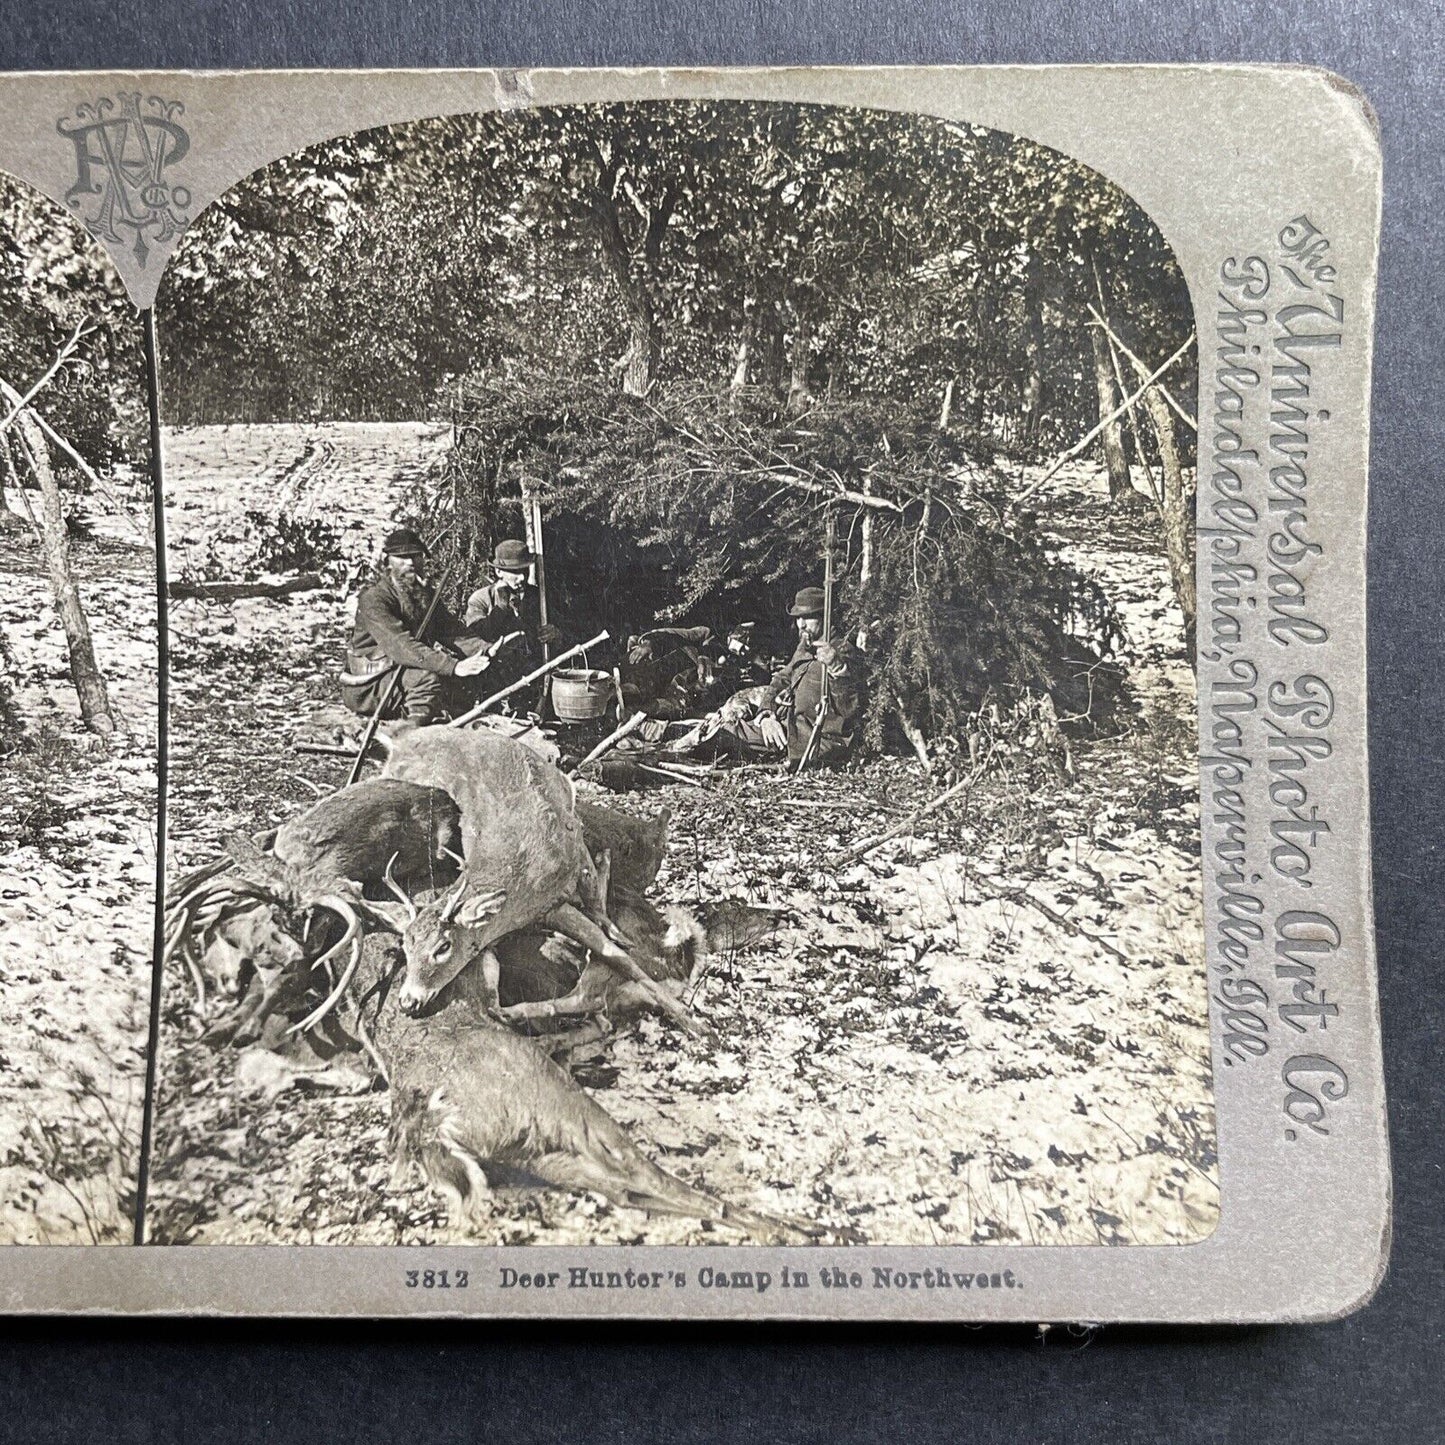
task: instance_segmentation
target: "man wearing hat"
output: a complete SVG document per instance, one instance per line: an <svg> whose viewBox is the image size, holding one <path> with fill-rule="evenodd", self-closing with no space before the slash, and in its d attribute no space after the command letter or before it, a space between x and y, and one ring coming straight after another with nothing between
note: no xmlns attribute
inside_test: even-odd
<svg viewBox="0 0 1445 1445"><path fill-rule="evenodd" d="M728 705L717 740L728 750L751 756L774 756L786 750L788 761L796 764L804 755L823 701L823 676L827 676L827 702L814 754L817 759L838 758L851 751L860 734L867 691L862 659L850 643L822 640L825 595L821 587L805 587L797 593L788 615L795 620L799 640L790 661L775 674L762 694L756 714L749 720Z"/></svg>
<svg viewBox="0 0 1445 1445"><path fill-rule="evenodd" d="M504 645L493 679L500 688L541 663L541 649L560 640L557 628L541 623L535 588L531 585L530 574L535 557L523 540L505 539L495 545L491 566L495 579L474 591L468 599L463 619L468 631L494 645L511 634L522 634L514 641Z"/></svg>
<svg viewBox="0 0 1445 1445"><path fill-rule="evenodd" d="M425 579L427 549L415 531L404 528L389 533L383 545L383 564L377 580L361 592L341 683L343 703L353 712L370 717L386 702L385 717L409 719L419 725L440 721L473 690L463 683L490 668L492 657L483 638L471 635L440 602L422 629L435 592Z"/></svg>

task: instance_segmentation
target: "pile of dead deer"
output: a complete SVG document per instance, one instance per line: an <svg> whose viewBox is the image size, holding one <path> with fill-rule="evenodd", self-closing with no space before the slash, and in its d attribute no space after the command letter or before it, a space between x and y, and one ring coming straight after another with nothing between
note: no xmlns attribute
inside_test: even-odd
<svg viewBox="0 0 1445 1445"><path fill-rule="evenodd" d="M616 1204L728 1224L761 1241L806 1240L815 1230L724 1202L654 1165L558 1061L638 1010L653 1009L691 1033L707 1031L682 1000L708 949L708 931L682 908L656 906L647 896L664 857L668 816L647 820L581 800L543 741L533 745L493 731L428 726L396 738L380 778L342 788L263 839L231 838L226 855L180 880L168 902L165 960L188 968L205 1037L216 1046L245 1048L238 1072L270 1100L298 1079L342 1088L386 1083L390 1104L390 1141L397 1187L417 1168L459 1225L485 1219L497 1177L601 1194ZM735 944L742 930L736 914L723 919Z"/></svg>

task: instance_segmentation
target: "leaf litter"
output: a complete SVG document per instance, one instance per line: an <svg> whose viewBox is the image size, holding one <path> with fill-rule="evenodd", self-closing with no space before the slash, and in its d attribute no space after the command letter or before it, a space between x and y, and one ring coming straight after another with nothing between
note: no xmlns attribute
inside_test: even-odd
<svg viewBox="0 0 1445 1445"><path fill-rule="evenodd" d="M1218 1194L1203 952L1194 691L1162 549L1150 528L1108 513L1098 469L1074 463L1052 479L1038 509L1060 552L1103 583L1121 611L1138 718L1124 735L1078 747L1072 776L1046 758L1010 755L957 802L839 871L832 861L861 839L882 833L941 789L910 760L885 757L788 780L747 772L607 800L647 815L668 804L675 814L658 896L694 909L731 897L780 909L777 930L746 953L713 957L693 997L717 1037L691 1040L654 1017L623 1023L576 1076L663 1166L724 1196L890 1244L1184 1244L1206 1237L1218 1219ZM177 604L172 631L172 877L214 855L227 831L269 829L345 779L345 760L295 754L293 744L337 716L334 677L345 641L348 592L405 493L449 440L441 427L356 423L185 428L169 439L172 575L209 565L239 569L254 552L244 512L282 500L294 515L323 517L341 534L344 559L328 588L287 598ZM265 1103L237 1086L234 1056L198 1043L182 979L167 981L151 1237L166 1243L702 1243L729 1237L693 1220L652 1218L590 1196L499 1188L490 1220L462 1235L425 1192L387 1192L386 1096L293 1093Z"/></svg>

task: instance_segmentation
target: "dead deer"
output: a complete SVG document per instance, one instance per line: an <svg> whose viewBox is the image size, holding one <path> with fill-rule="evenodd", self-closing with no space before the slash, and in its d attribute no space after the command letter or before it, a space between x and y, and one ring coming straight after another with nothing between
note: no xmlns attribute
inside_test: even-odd
<svg viewBox="0 0 1445 1445"><path fill-rule="evenodd" d="M537 930L524 930L499 941L494 947L498 964L496 1017L509 1024L541 1025L586 1016L621 1017L656 1005L654 990L623 978L566 937ZM629 952L658 988L679 993L708 955L708 940L703 926L684 909L669 905L660 910L647 899L612 891L609 912L629 940Z"/></svg>
<svg viewBox="0 0 1445 1445"><path fill-rule="evenodd" d="M382 934L367 938L358 975L358 1021L385 1066L391 1094L391 1142L397 1179L416 1166L458 1218L480 1222L491 1199L489 1176L503 1174L571 1190L592 1190L621 1206L698 1218L735 1227L768 1242L805 1242L812 1236L806 1228L766 1214L730 1205L668 1173L646 1158L617 1122L536 1045L495 1022L467 978L442 987L433 1010L421 1018L407 1016L397 1005L409 964Z"/></svg>
<svg viewBox="0 0 1445 1445"><path fill-rule="evenodd" d="M397 739L386 765L386 776L445 789L459 805L464 860L461 877L452 889L419 909L398 889L408 916L400 923L408 970L398 998L404 1010L417 1014L474 958L481 958L484 979L494 985L501 968L492 946L509 935L537 925L570 938L649 993L655 1006L691 1033L699 1027L680 1002L660 988L633 958L606 911L607 865L601 871L588 851L571 781L527 746L489 732L426 726Z"/></svg>
<svg viewBox="0 0 1445 1445"><path fill-rule="evenodd" d="M610 857L608 915L630 942L629 951L658 985L677 992L696 979L712 957L733 955L748 948L779 927L778 910L728 899L704 906L701 919L676 904L657 906L644 895L655 879L665 854L670 810L650 820L578 800L577 809L587 847L597 862ZM653 1005L652 995L579 950L571 940L540 930L523 930L494 946L500 965L498 984L499 1017L506 1022L534 1025L587 1015L618 1017Z"/></svg>
<svg viewBox="0 0 1445 1445"><path fill-rule="evenodd" d="M610 872L610 889L641 895L652 885L665 857L671 810L665 809L653 819L640 819L620 810L578 799L575 806L576 814L582 826L585 844L596 865L601 867L605 856Z"/></svg>
<svg viewBox="0 0 1445 1445"><path fill-rule="evenodd" d="M455 874L450 848L460 839L457 805L444 790L383 778L356 785L324 798L266 838L275 851L268 853L240 834L227 841L228 856L182 879L167 907L167 939L162 965L178 956L190 971L196 989L198 1014L205 1018L206 971L210 971L224 992L239 996L254 973L260 984L231 1018L207 1031L210 1040L244 1042L256 1037L267 1018L289 995L302 992L316 966L327 967L340 952L350 949L350 962L323 1006L296 1027L307 1028L320 1020L344 992L358 957L363 923L358 911L362 890L381 884L389 867L410 880L447 883ZM330 914L340 920L342 936L311 965L297 933L316 914Z"/></svg>
<svg viewBox="0 0 1445 1445"><path fill-rule="evenodd" d="M379 778L349 786L323 798L301 814L278 827L270 841L270 850L288 871L293 889L303 896L330 891L340 879L364 889L381 885L389 864L399 880L436 882L439 868L450 878L456 870L449 863L460 846L460 818L456 803L446 791L392 778Z"/></svg>

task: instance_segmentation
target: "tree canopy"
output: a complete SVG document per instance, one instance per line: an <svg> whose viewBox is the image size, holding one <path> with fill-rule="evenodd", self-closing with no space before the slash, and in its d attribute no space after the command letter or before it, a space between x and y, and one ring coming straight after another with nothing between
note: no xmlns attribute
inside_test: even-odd
<svg viewBox="0 0 1445 1445"><path fill-rule="evenodd" d="M1127 196L1094 172L1042 146L981 128L905 114L774 103L652 102L469 115L356 134L277 163L243 181L197 219L169 268L160 299L171 415L180 422L336 418L411 419L434 412L450 381L465 373L552 370L643 396L655 381L759 385L801 406L816 395L941 400L953 381L957 422L1012 451L1068 442L1081 433L1095 408L1086 309L1105 295L1115 328L1165 356L1187 336L1191 320L1184 282L1158 230Z"/></svg>

